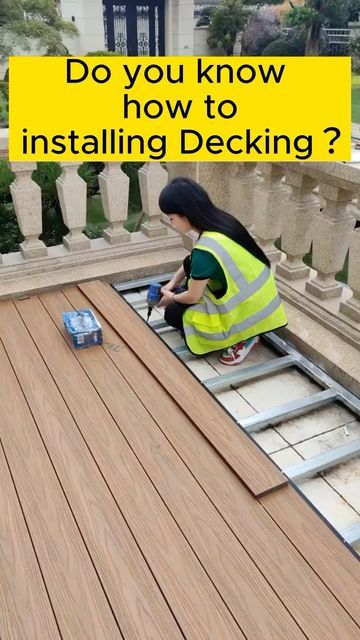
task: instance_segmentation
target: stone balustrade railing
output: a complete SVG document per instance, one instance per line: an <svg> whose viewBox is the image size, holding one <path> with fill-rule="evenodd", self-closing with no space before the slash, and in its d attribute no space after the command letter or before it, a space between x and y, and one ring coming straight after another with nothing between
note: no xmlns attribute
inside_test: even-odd
<svg viewBox="0 0 360 640"><path fill-rule="evenodd" d="M107 163L99 178L100 192L105 216L109 224L100 240L90 240L82 233L86 223L86 185L78 173L78 163L61 163L62 173L56 183L63 219L70 232L64 237L62 247L47 248L39 239L42 229L41 190L31 178L35 163L10 163L16 178L10 188L20 229L25 239L21 246L21 254L10 254L0 257L0 285L5 280L18 277L21 272L37 273L41 270L66 268L79 263L88 264L99 259L105 260L120 255L142 256L150 250L161 252L181 244L177 234L163 223L158 205L158 195L168 179L178 175L189 176L203 185L217 205L235 216L252 232L272 262L282 294L289 300L326 322L333 321L339 331L344 332L352 339L360 342L360 228L355 228L356 220L360 220L360 169L351 165L335 163L168 163L167 171L158 163L148 163L140 170L139 177L143 209L146 217L139 233L130 234L124 227L128 209L129 178L122 172L120 163ZM340 283L336 277L343 268L348 255L348 283ZM195 240L188 236L183 243L189 249ZM311 268L302 260L311 253Z"/></svg>
<svg viewBox="0 0 360 640"><path fill-rule="evenodd" d="M136 263L136 257L152 252L159 252L183 247L182 240L175 231L163 224L158 204L158 195L168 180L167 170L159 163L147 163L138 171L142 204L143 222L138 232L130 233L123 227L128 215L129 187L129 177L122 171L121 163L105 163L105 167L98 177L101 201L108 226L104 229L102 238L91 240L83 233L86 225L87 195L86 182L81 178L78 171L80 164L69 162L61 162L62 173L55 182L63 220L69 231L60 246L47 247L40 238L42 231L42 196L40 187L32 180L32 174L36 167L36 163L9 162L10 168L16 177L10 187L13 204L20 230L24 237L19 253L0 254L0 298L10 297L46 287L63 284L86 278L116 276L116 271L122 269L124 262L118 263L119 258L133 257L130 267ZM53 275L47 279L39 277L40 273ZM38 282L30 283L31 278L38 276ZM98 268L91 270L90 266L96 264ZM82 272L73 270L82 266Z"/></svg>
<svg viewBox="0 0 360 640"><path fill-rule="evenodd" d="M20 230L25 239L21 245L21 253L24 259L32 259L46 256L48 252L47 248L39 238L42 231L41 189L32 179L32 173L36 168L36 163L23 163L11 162L10 167L16 178L10 187L14 207ZM86 223L87 190L86 183L79 175L78 171L80 164L69 162L61 162L62 174L55 181L63 219L70 232L63 239L64 245L69 252L77 252L90 249L90 241L83 233ZM130 233L123 227L128 214L129 178L122 170L120 163L106 163L103 172L99 174L99 184L104 213L109 225L104 232L104 238L111 246L130 241ZM167 183L167 173L160 164L146 164L139 172L140 187L144 212L147 218L142 227L142 233L150 237L166 235L166 227L160 223L160 213L157 203L157 196L162 187Z"/></svg>
<svg viewBox="0 0 360 640"><path fill-rule="evenodd" d="M333 323L335 329L360 344L360 227L356 228L356 221L360 221L360 169L349 164L335 163L299 163L174 163L168 166L170 176L185 175L199 181L209 193L218 206L232 213L252 232L272 263L283 296L325 323ZM343 269L348 255L348 272L347 283L340 283L336 277ZM308 267L303 260L311 252L311 263Z"/></svg>

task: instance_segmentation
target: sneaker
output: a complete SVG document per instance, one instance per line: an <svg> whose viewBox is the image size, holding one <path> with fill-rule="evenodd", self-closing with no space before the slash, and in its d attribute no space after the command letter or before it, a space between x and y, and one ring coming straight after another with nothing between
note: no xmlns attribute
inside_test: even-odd
<svg viewBox="0 0 360 640"><path fill-rule="evenodd" d="M240 363L245 360L249 353L258 345L260 341L258 335L245 341L228 348L226 351L224 351L219 359L220 363L231 366L236 365Z"/></svg>

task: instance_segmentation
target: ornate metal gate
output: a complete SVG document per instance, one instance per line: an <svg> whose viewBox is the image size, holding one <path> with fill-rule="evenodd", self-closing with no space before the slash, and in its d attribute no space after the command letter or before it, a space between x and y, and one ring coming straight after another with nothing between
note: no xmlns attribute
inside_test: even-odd
<svg viewBox="0 0 360 640"><path fill-rule="evenodd" d="M104 0L104 19L107 50L116 51L129 56L165 55L164 0L123 0Z"/></svg>

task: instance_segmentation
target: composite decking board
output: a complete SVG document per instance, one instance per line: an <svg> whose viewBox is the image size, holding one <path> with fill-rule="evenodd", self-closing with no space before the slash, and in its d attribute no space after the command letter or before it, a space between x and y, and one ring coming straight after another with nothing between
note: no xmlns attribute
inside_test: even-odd
<svg viewBox="0 0 360 640"><path fill-rule="evenodd" d="M6 640L61 640L57 625L51 605L21 509L0 440L0 637Z"/></svg>
<svg viewBox="0 0 360 640"><path fill-rule="evenodd" d="M107 354L109 347L101 349L96 348L73 352L117 423L127 441L145 469L193 549L247 637L269 640L275 637L281 639L305 637L271 587L244 549L226 523L152 418ZM57 293L40 296L41 300L55 323L62 331L61 320L62 312L69 309L69 299ZM121 358L125 357L133 368L137 370L137 357L127 349L121 351ZM104 336L106 345L117 343L117 335L113 332L111 336L106 332ZM146 381L155 394L158 383L151 377ZM132 414L131 423L123 417ZM44 358L48 361L49 353L44 351ZM56 336L49 339L56 345ZM51 331L46 327L47 334Z"/></svg>
<svg viewBox="0 0 360 640"><path fill-rule="evenodd" d="M34 421L2 343L0 347L0 414L1 434L3 445L37 556L63 640L73 640L77 638L93 638L104 640L120 640L121 635L64 495L38 432ZM8 347L8 336L16 330L10 323L17 313L12 303L0 303L0 333L4 346ZM15 347L20 353L28 347L15 332ZM31 375L36 376L36 370Z"/></svg>
<svg viewBox="0 0 360 640"><path fill-rule="evenodd" d="M323 521L310 505L296 492L290 487L284 487L277 497L268 495L260 499L262 505L299 551L307 560L316 572L332 591L360 628L360 562L327 525ZM284 501L287 505L284 510Z"/></svg>
<svg viewBox="0 0 360 640"><path fill-rule="evenodd" d="M108 346L118 344L119 337L101 314L97 312L104 331L104 343L108 354L146 407L165 435L192 472L249 554L297 621L307 636L312 639L325 638L332 640L336 637L357 637L358 631L349 619L347 612L356 620L360 619L358 601L351 595L359 592L359 563L320 518L313 511L316 521L316 529L321 528L330 538L334 552L322 563L322 542L318 540L316 548L319 577L313 570L307 559L301 555L256 499L254 499L229 468L159 383L154 384L153 377L138 357L136 361L129 350L117 350ZM76 287L63 291L73 308L89 307L89 301ZM279 508L286 512L288 502L298 496L292 488L287 488L283 500L279 502ZM285 489L270 495L281 495Z"/></svg>
<svg viewBox="0 0 360 640"><path fill-rule="evenodd" d="M10 329L6 336L7 349L17 376L46 447L95 566L119 626L125 639L152 640L170 637L179 640L182 635L127 525L78 429L76 424L41 356L16 310L4 315ZM26 309L20 302L19 309L26 321ZM45 330L44 324L39 324L39 331ZM34 308L35 301L29 307ZM42 311L41 303L37 302Z"/></svg>
<svg viewBox="0 0 360 640"><path fill-rule="evenodd" d="M141 359L153 375L172 395L174 399L240 478L254 495L261 495L287 484L287 479L269 458L251 442L250 437L237 426L203 387L194 383L194 377L162 342L118 294L106 283L96 281L79 285L81 290L134 352L141 349ZM168 384L175 379L177 384Z"/></svg>
<svg viewBox="0 0 360 640"><path fill-rule="evenodd" d="M46 364L64 398L82 434L124 515L128 524L142 551L185 637L204 639L210 637L215 640L231 639L238 640L245 637L226 605L146 474L87 376L77 361L72 349L60 333L39 299L32 298L16 304L41 353L46 353ZM123 418L132 424L133 416L128 412Z"/></svg>

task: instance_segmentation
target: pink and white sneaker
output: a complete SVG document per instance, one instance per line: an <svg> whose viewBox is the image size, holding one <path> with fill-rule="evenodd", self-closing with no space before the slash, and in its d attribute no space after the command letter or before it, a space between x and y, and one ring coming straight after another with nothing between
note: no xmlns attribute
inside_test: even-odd
<svg viewBox="0 0 360 640"><path fill-rule="evenodd" d="M259 344L260 340L258 336L249 339L243 342L241 342L231 347L224 351L219 359L220 363L226 365L233 366L243 362L250 352Z"/></svg>

